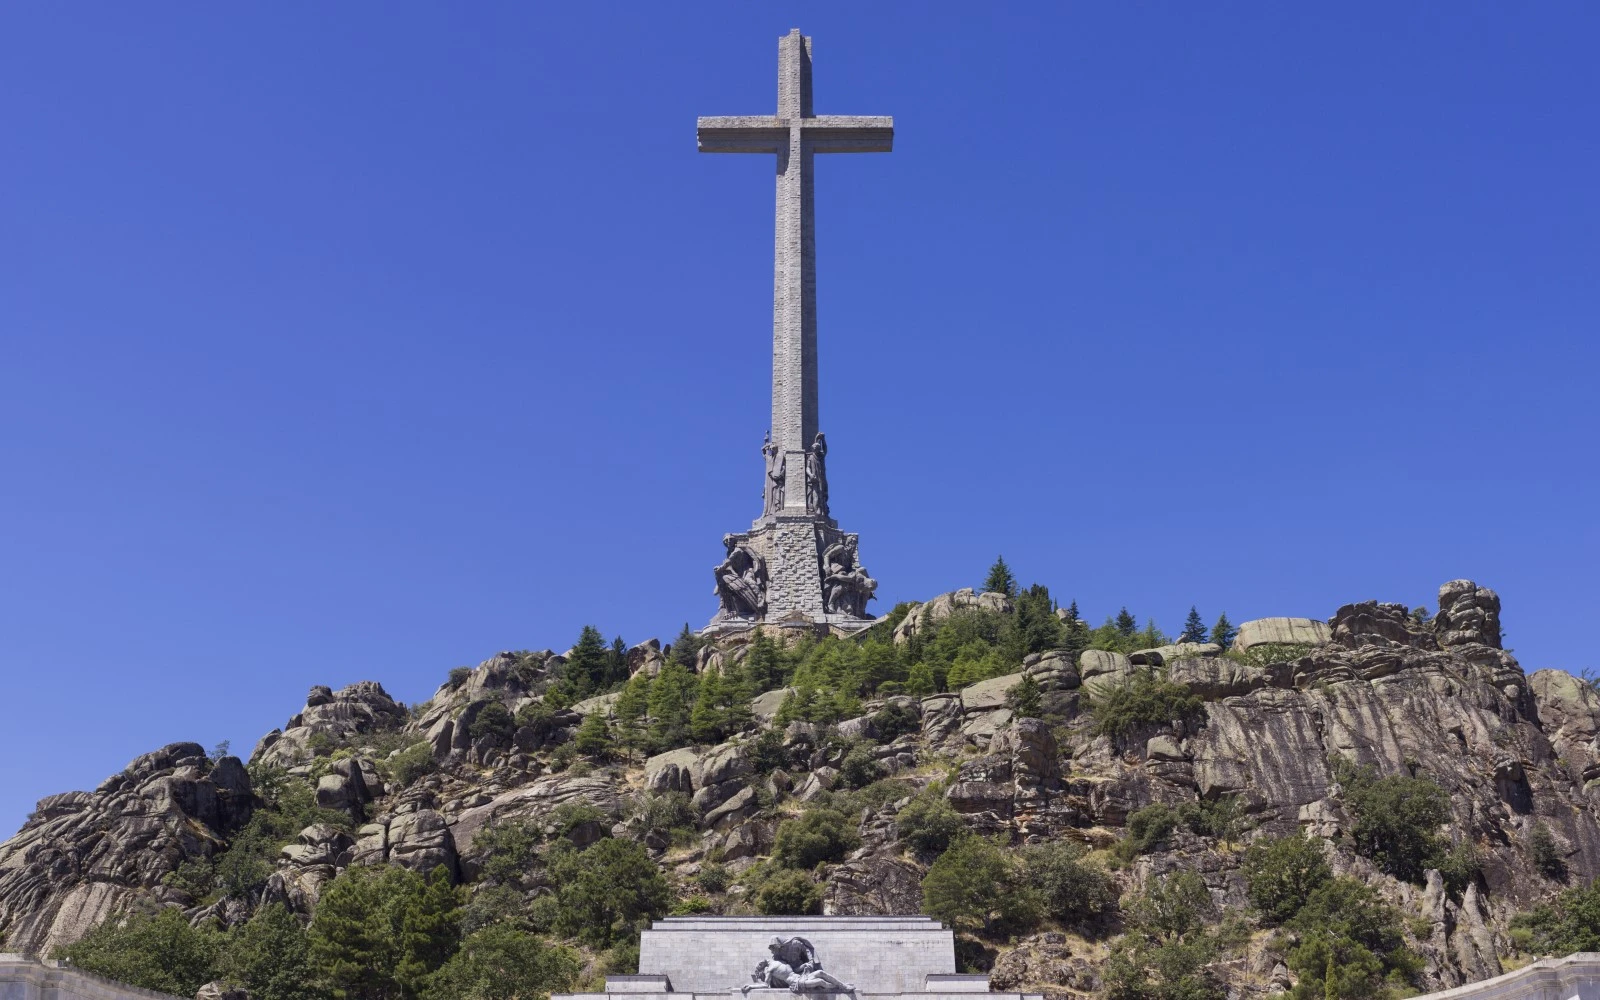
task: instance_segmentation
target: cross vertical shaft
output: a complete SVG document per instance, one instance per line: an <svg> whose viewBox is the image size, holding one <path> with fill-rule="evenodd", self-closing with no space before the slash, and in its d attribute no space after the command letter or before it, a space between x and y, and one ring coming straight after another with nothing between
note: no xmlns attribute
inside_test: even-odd
<svg viewBox="0 0 1600 1000"><path fill-rule="evenodd" d="M818 432L818 410L813 153L806 141L801 122L812 116L810 41L795 30L779 40L778 116L788 123L785 148L777 156L775 227L775 265L771 434L781 453L803 452Z"/></svg>

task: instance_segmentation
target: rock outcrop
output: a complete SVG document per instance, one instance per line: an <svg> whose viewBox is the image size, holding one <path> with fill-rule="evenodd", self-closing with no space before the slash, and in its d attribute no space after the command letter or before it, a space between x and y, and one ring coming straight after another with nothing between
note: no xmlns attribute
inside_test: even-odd
<svg viewBox="0 0 1600 1000"><path fill-rule="evenodd" d="M226 847L229 837L248 821L255 806L249 778L238 758L225 757L213 763L196 743L175 743L138 757L92 792L73 792L44 798L19 832L0 846L0 925L8 950L38 954L78 939L97 923L126 909L135 899L149 895L184 861L209 858Z"/></svg>

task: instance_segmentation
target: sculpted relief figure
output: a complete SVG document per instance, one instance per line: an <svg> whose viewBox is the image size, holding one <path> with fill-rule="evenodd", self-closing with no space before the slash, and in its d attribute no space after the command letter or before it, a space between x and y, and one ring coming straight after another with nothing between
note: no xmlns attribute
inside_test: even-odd
<svg viewBox="0 0 1600 1000"><path fill-rule="evenodd" d="M834 992L855 993L854 985L843 982L823 970L810 942L801 937L785 938L773 937L768 946L771 957L760 962L752 975L752 981L741 988L746 996L754 988L786 988L793 993L816 992Z"/></svg>
<svg viewBox="0 0 1600 1000"><path fill-rule="evenodd" d="M857 535L847 534L842 541L830 545L823 554L822 563L825 609L830 614L843 614L858 618L868 618L867 603L875 597L877 581L869 576L859 564L857 556Z"/></svg>
<svg viewBox="0 0 1600 1000"><path fill-rule="evenodd" d="M777 444L771 441L769 432L764 441L763 450L766 472L766 496L764 508L764 514L775 513L783 508L786 470L786 461Z"/></svg>
<svg viewBox="0 0 1600 1000"><path fill-rule="evenodd" d="M818 432L807 450L805 463L806 481L806 496L807 510L828 515L828 490L826 478L825 459L827 448L824 433Z"/></svg>
<svg viewBox="0 0 1600 1000"><path fill-rule="evenodd" d="M716 620L733 619L758 619L766 613L767 572L765 561L737 536L730 534L724 536L724 543L727 550L726 559L715 568L715 592L720 604Z"/></svg>

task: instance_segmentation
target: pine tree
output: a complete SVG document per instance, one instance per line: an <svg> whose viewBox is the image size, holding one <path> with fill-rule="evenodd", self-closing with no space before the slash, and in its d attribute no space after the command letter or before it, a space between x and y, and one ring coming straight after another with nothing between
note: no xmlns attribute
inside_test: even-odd
<svg viewBox="0 0 1600 1000"><path fill-rule="evenodd" d="M924 662L919 661L910 668L905 685L905 690L907 694L920 697L933 694L937 691L937 687L932 669Z"/></svg>
<svg viewBox="0 0 1600 1000"><path fill-rule="evenodd" d="M1136 619L1124 605L1115 618L1115 627L1118 634L1125 639L1131 639L1137 634L1138 630Z"/></svg>
<svg viewBox="0 0 1600 1000"><path fill-rule="evenodd" d="M652 678L642 669L639 674L632 678L623 688L613 709L617 743L627 750L644 750L647 743L646 721Z"/></svg>
<svg viewBox="0 0 1600 1000"><path fill-rule="evenodd" d="M600 758L608 755L612 748L613 738L604 716L601 711L595 711L584 717L574 737L574 746L578 753L590 758Z"/></svg>
<svg viewBox="0 0 1600 1000"><path fill-rule="evenodd" d="M749 648L744 664L747 677L754 694L759 694L782 687L787 681L783 655L777 644L763 632L758 630Z"/></svg>
<svg viewBox="0 0 1600 1000"><path fill-rule="evenodd" d="M708 670L701 678L694 706L689 721L690 732L696 741L706 743L719 743L725 735L723 707L723 685L721 675L714 670Z"/></svg>
<svg viewBox="0 0 1600 1000"><path fill-rule="evenodd" d="M396 980L414 996L426 981L426 977L445 963L459 946L462 909L461 890L454 886L444 865L435 867L424 884L417 887L410 905L404 907L400 919L401 956L394 973Z"/></svg>
<svg viewBox="0 0 1600 1000"><path fill-rule="evenodd" d="M1000 555L991 567L982 588L984 592L1000 593L1010 597L1016 596L1019 587L1016 580L1005 560Z"/></svg>
<svg viewBox="0 0 1600 1000"><path fill-rule="evenodd" d="M1070 629L1075 629L1082 623L1086 628L1086 623L1082 622L1080 613L1077 605L1075 599L1070 602L1065 614L1064 624Z"/></svg>
<svg viewBox="0 0 1600 1000"><path fill-rule="evenodd" d="M1224 612L1219 618L1211 630L1210 641L1221 646L1225 650L1230 647L1237 636L1237 630L1229 621Z"/></svg>
<svg viewBox="0 0 1600 1000"><path fill-rule="evenodd" d="M689 624L685 622L679 634L672 644L670 655L672 660L693 671L697 664L698 654L705 642L697 633L691 630Z"/></svg>
<svg viewBox="0 0 1600 1000"><path fill-rule="evenodd" d="M1195 607L1192 605L1185 622L1184 628L1179 638L1179 642L1190 643L1202 643L1206 641L1207 633L1201 617Z"/></svg>
<svg viewBox="0 0 1600 1000"><path fill-rule="evenodd" d="M621 636L616 636L613 641L607 657L607 664L604 681L604 687L608 689L615 685L627 681L629 677L628 656L626 644Z"/></svg>
<svg viewBox="0 0 1600 1000"><path fill-rule="evenodd" d="M694 676L680 664L667 662L651 685L649 694L650 742L654 751L659 752L688 745L691 741L689 730L690 707L693 702L696 685Z"/></svg>
<svg viewBox="0 0 1600 1000"><path fill-rule="evenodd" d="M572 649L563 670L563 677L578 699L589 696L604 686L608 662L608 653L602 634L593 625L585 625L581 631L579 640Z"/></svg>

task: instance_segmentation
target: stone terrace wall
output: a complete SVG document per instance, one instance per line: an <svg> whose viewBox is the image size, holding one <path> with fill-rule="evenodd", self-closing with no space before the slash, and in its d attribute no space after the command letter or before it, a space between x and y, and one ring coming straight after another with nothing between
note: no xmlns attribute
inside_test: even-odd
<svg viewBox="0 0 1600 1000"><path fill-rule="evenodd" d="M1577 953L1564 958L1543 960L1498 977L1419 997L1413 1000L1600 1000L1600 953Z"/></svg>
<svg viewBox="0 0 1600 1000"><path fill-rule="evenodd" d="M168 995L123 984L57 962L40 962L14 954L0 953L0 1000L175 1000Z"/></svg>

